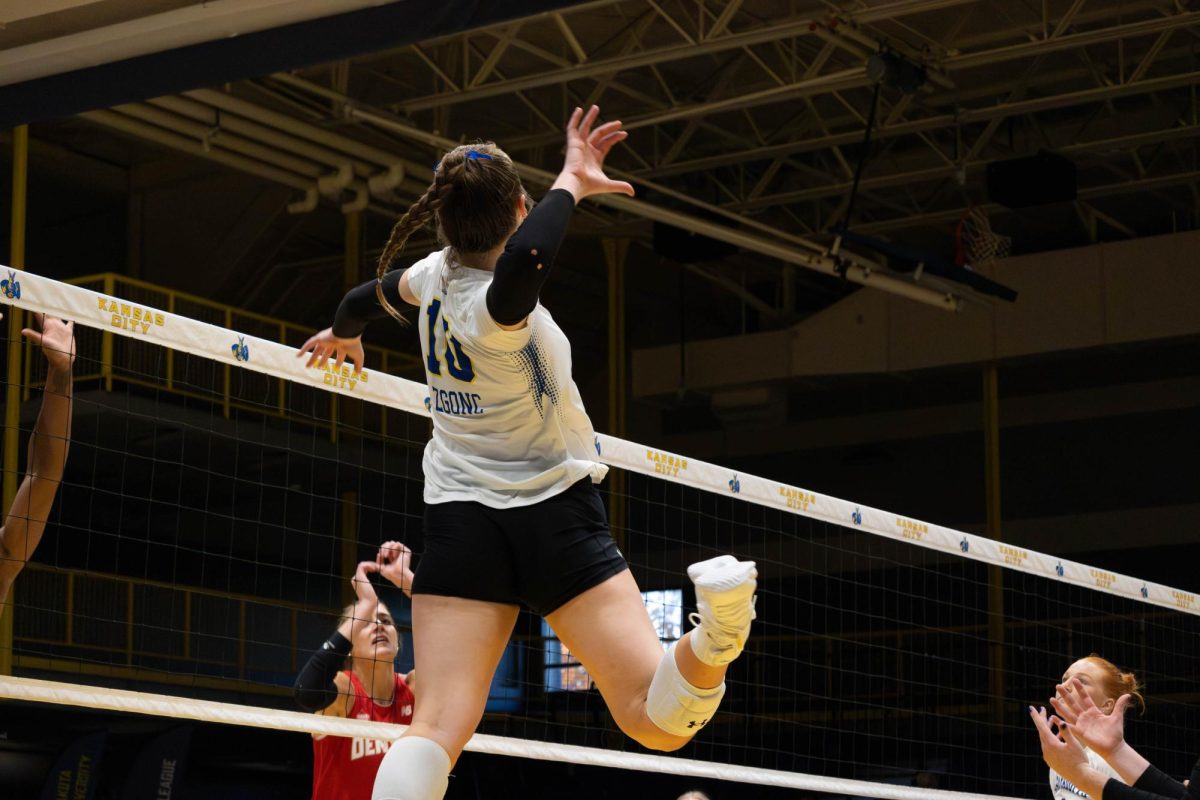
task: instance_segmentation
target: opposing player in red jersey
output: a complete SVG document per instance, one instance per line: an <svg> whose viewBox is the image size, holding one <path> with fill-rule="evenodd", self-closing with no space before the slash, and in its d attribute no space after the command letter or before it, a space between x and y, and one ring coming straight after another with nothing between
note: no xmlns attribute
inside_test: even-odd
<svg viewBox="0 0 1200 800"><path fill-rule="evenodd" d="M413 695L414 673L403 676L395 672L394 663L401 647L393 618L369 582L369 573L380 574L409 595L413 576L409 564L412 552L400 542L385 542L375 560L359 563L352 581L358 601L344 610L337 631L312 657L299 674L295 686L296 702L304 709L321 715L404 724L411 723L415 700ZM390 744L390 739L314 735L313 800L359 800L370 796L379 765Z"/></svg>

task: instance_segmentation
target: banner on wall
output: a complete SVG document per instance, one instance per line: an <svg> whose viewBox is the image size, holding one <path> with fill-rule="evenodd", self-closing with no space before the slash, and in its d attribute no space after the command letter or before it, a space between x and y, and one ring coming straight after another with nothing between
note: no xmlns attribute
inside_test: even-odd
<svg viewBox="0 0 1200 800"><path fill-rule="evenodd" d="M124 800L143 800L148 797L157 800L168 800L179 796L191 741L192 727L186 726L174 729L149 741L138 756L131 768L120 796Z"/></svg>
<svg viewBox="0 0 1200 800"><path fill-rule="evenodd" d="M99 768L107 736L104 732L83 736L70 744L62 753L48 775L41 794L41 800L91 800L95 797L96 789L100 776Z"/></svg>

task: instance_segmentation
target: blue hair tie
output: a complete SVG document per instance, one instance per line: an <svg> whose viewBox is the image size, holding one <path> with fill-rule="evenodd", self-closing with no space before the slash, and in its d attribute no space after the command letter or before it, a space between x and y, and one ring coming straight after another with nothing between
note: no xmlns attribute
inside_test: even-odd
<svg viewBox="0 0 1200 800"><path fill-rule="evenodd" d="M490 160L494 160L491 155L474 150L470 150L465 155L466 159L475 160L481 159ZM436 173L439 169L441 165L441 160L434 165L433 170Z"/></svg>

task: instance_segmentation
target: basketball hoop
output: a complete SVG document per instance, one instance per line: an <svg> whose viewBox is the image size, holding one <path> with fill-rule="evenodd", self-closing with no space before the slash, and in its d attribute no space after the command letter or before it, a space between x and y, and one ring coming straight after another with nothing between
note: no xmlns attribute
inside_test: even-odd
<svg viewBox="0 0 1200 800"><path fill-rule="evenodd" d="M956 264L978 268L989 266L995 259L1007 257L1011 252L1012 238L992 232L988 217L981 208L971 207L964 212L959 221L956 230Z"/></svg>

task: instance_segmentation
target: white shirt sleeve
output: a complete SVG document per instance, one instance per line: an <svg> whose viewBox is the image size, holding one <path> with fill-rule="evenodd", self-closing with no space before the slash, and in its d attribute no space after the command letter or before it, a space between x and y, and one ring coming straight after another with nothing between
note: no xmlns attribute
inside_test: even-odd
<svg viewBox="0 0 1200 800"><path fill-rule="evenodd" d="M486 300L487 292L490 282L477 282L466 288L461 295L455 298L455 318L454 323L459 333L478 346L495 351L506 352L519 351L529 343L532 330L532 314L523 327L515 330L507 330L499 326L492 317L487 307Z"/></svg>
<svg viewBox="0 0 1200 800"><path fill-rule="evenodd" d="M437 251L427 256L414 264L406 270L408 288L422 305L438 285L444 260L444 251Z"/></svg>

